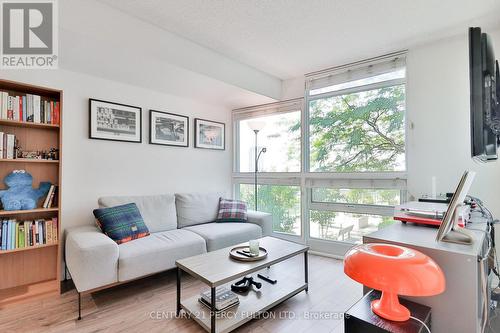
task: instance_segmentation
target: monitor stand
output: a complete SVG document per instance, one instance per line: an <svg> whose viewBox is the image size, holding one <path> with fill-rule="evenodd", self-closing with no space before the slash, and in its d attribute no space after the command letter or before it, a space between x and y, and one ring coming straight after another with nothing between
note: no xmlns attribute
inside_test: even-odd
<svg viewBox="0 0 500 333"><path fill-rule="evenodd" d="M473 235L470 231L463 228L458 225L459 221L459 215L458 211L461 206L457 206L454 212L453 217L453 225L451 229L442 239L443 242L471 245L473 242Z"/></svg>

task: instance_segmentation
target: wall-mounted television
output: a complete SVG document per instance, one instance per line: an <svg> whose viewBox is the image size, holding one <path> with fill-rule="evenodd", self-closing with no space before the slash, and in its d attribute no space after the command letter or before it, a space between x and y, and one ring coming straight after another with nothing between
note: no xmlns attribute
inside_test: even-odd
<svg viewBox="0 0 500 333"><path fill-rule="evenodd" d="M487 161L496 160L498 157L497 149L499 144L500 132L500 111L498 102L500 95L500 85L498 63L495 59L493 44L490 36L477 27L469 28L469 59L470 81L470 107L471 129L471 149L472 157L481 161Z"/></svg>

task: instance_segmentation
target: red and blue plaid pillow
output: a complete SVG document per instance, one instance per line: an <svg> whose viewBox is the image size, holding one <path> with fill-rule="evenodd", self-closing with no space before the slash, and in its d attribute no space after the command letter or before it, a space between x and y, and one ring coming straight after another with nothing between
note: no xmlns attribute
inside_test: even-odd
<svg viewBox="0 0 500 333"><path fill-rule="evenodd" d="M220 198L219 201L219 209L217 218L216 222L247 222L247 205L244 201L235 200Z"/></svg>

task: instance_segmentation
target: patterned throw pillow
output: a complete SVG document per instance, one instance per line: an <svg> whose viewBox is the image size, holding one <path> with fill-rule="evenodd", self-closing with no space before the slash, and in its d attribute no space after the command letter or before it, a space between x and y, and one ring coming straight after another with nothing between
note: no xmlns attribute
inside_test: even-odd
<svg viewBox="0 0 500 333"><path fill-rule="evenodd" d="M247 222L247 204L243 201L227 199L219 198L219 209L217 218L216 222Z"/></svg>
<svg viewBox="0 0 500 333"><path fill-rule="evenodd" d="M95 209L93 213L97 220L98 225L104 234L114 240L118 245L129 241L147 236L150 234L148 229L144 222L136 203L130 203L128 204L107 208Z"/></svg>

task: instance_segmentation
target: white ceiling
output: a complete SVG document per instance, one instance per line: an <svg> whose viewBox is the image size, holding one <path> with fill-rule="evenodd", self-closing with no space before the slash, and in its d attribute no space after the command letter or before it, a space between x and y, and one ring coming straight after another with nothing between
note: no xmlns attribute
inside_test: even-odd
<svg viewBox="0 0 500 333"><path fill-rule="evenodd" d="M282 79L296 77L312 71L413 46L420 43L466 32L468 25L480 24L484 27L497 27L500 23L500 1L495 0L305 0L119 0L99 0L119 10L218 52L230 58Z"/></svg>

